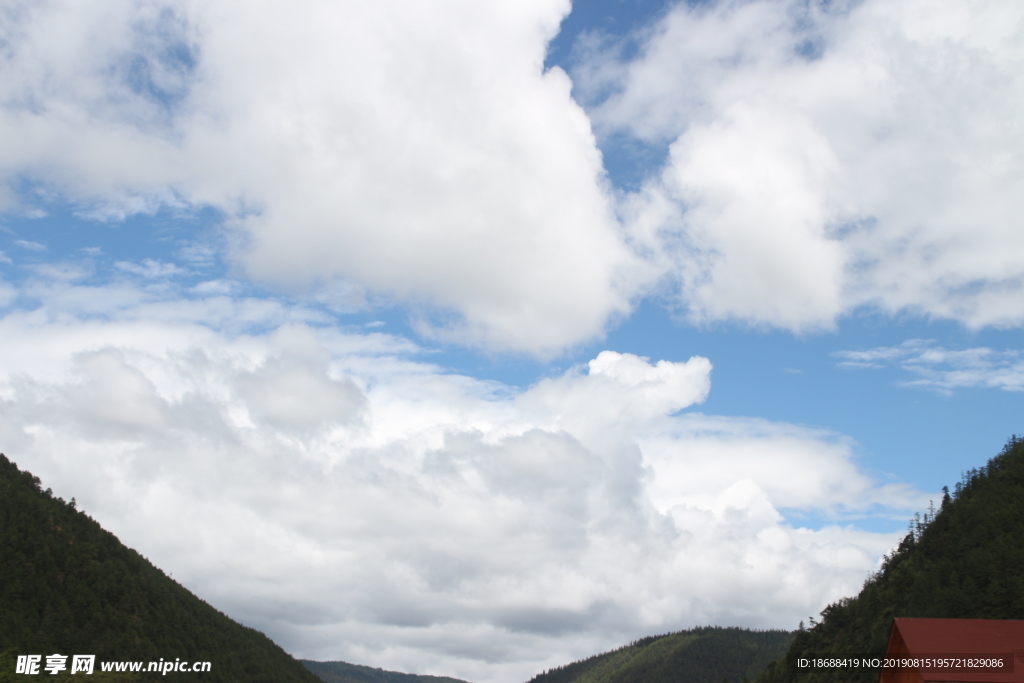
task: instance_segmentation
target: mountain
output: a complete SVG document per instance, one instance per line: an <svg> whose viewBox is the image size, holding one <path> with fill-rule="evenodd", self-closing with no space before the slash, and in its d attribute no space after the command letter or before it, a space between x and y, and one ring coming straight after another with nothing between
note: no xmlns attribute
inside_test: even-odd
<svg viewBox="0 0 1024 683"><path fill-rule="evenodd" d="M798 631L787 656L768 669L757 683L816 683L821 680L872 683L878 679L878 670L816 671L796 668L796 659L810 655L851 654L875 657L884 654L893 617L1024 619L1024 440L1013 436L999 454L984 466L965 472L952 493L945 487L940 507L914 519L905 538L894 551L885 557L879 571L869 577L859 595L830 605L821 612L822 620Z"/></svg>
<svg viewBox="0 0 1024 683"><path fill-rule="evenodd" d="M101 661L209 661L212 669L200 675L169 673L160 679L263 683L318 683L318 678L263 634L235 622L188 591L77 509L74 499L69 503L41 489L40 479L22 470L0 453L0 681L24 679L15 673L16 656L39 654L45 667L47 654L96 654L95 672L91 680L147 681L156 674L105 674L99 670ZM64 674L54 675L39 671L49 681L78 681L82 676L70 674L70 656Z"/></svg>
<svg viewBox="0 0 1024 683"><path fill-rule="evenodd" d="M325 683L467 683L458 679L434 676L410 674L395 672L337 661L321 662L306 660L300 660L307 668L318 676Z"/></svg>
<svg viewBox="0 0 1024 683"><path fill-rule="evenodd" d="M793 633L782 631L755 631L737 628L703 627L671 634L647 637L621 648L542 673L531 679L530 683L720 683L724 680L735 682L751 679L786 652L793 638Z"/></svg>

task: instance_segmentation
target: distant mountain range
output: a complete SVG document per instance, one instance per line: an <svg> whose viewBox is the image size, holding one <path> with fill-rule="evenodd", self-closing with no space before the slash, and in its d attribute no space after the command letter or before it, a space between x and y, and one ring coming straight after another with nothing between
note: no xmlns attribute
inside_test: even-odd
<svg viewBox="0 0 1024 683"><path fill-rule="evenodd" d="M705 627L659 636L646 637L622 648L551 670L534 677L529 683L720 683L725 680L736 682L753 679L771 663L785 654L794 634L784 631L756 631L738 628Z"/></svg>
<svg viewBox="0 0 1024 683"><path fill-rule="evenodd" d="M318 676L326 683L467 683L463 680L446 677L401 673L336 661L320 662L308 660L300 660L307 668Z"/></svg>

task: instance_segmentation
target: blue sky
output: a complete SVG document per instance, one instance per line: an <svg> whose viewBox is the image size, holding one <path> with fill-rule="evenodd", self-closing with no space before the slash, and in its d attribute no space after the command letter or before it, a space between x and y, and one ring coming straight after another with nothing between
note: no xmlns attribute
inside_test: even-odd
<svg viewBox="0 0 1024 683"><path fill-rule="evenodd" d="M110 2L84 7L60 2L14 10L0 37L10 46L0 80L0 448L214 605L303 656L484 681L513 681L641 636L704 624L787 628L858 588L913 515L1020 431L1024 263L1020 111L1023 13L1013 3L729 1L684 4L630 0L560 2L343 5L311 0L301 13L273 1L240 18L229 3Z"/></svg>

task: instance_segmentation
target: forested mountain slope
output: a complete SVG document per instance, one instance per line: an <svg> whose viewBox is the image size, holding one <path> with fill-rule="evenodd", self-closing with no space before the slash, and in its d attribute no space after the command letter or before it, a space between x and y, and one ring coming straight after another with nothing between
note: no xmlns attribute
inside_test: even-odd
<svg viewBox="0 0 1024 683"><path fill-rule="evenodd" d="M294 682L318 683L319 679L260 632L236 623L182 587L74 506L42 489L39 480L0 454L0 681L24 679L14 673L17 654L53 655L96 654L96 662L116 660L156 661L160 660L211 661L211 671L199 674L167 674L162 680L283 683ZM101 674L98 664L91 680L150 680L155 674ZM82 675L40 673L48 680L80 680Z"/></svg>
<svg viewBox="0 0 1024 683"><path fill-rule="evenodd" d="M467 683L458 679L434 676L410 674L390 671L338 661L319 662L308 660L300 660L309 669L316 674L324 683Z"/></svg>
<svg viewBox="0 0 1024 683"><path fill-rule="evenodd" d="M952 493L947 489L940 507L915 520L899 548L886 557L880 570L867 580L861 594L828 606L821 614L822 621L798 632L786 657L769 668L757 683L810 683L820 681L862 681L866 683L877 680L878 671L815 671L795 667L797 658L815 654L856 654L877 656L884 653L893 617L1024 619L1024 440L1013 436L1000 454L981 467L967 471Z"/></svg>
<svg viewBox="0 0 1024 683"><path fill-rule="evenodd" d="M660 636L643 638L628 646L545 672L531 679L530 683L721 683L724 679L734 683L747 679L752 679L770 663L783 655L793 638L793 633L782 631L754 631L737 628L706 627Z"/></svg>

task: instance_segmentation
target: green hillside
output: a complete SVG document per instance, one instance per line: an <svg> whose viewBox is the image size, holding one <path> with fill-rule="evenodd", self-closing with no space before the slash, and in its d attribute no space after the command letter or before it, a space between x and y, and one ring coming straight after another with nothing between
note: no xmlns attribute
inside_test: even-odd
<svg viewBox="0 0 1024 683"><path fill-rule="evenodd" d="M318 683L318 678L261 633L236 623L192 594L79 510L75 506L42 490L39 478L24 472L0 453L0 681L29 680L15 673L16 655L49 655L96 654L97 670L90 680L152 680L155 674L101 674L98 662L123 660L138 661L174 660L211 662L210 673L168 674L160 680L285 683L292 682ZM81 675L41 673L48 680L81 680Z"/></svg>
<svg viewBox="0 0 1024 683"><path fill-rule="evenodd" d="M1013 437L1000 454L981 467L967 471L951 493L947 489L939 507L916 519L898 549L886 557L880 571L868 579L859 595L828 606L821 614L822 620L799 632L785 658L767 670L757 683L814 683L818 681L877 681L878 671L816 672L796 669L797 658L815 654L850 654L879 655L884 653L893 617L1024 619L1024 440Z"/></svg>
<svg viewBox="0 0 1024 683"><path fill-rule="evenodd" d="M300 660L308 669L316 674L324 683L467 683L458 679L434 676L410 674L395 672L337 661L321 662L306 660Z"/></svg>
<svg viewBox="0 0 1024 683"><path fill-rule="evenodd" d="M622 648L551 670L534 677L529 683L720 683L724 680L735 682L753 678L772 662L783 655L792 641L793 634L785 631L754 631L737 628L705 627L661 636L647 637Z"/></svg>

